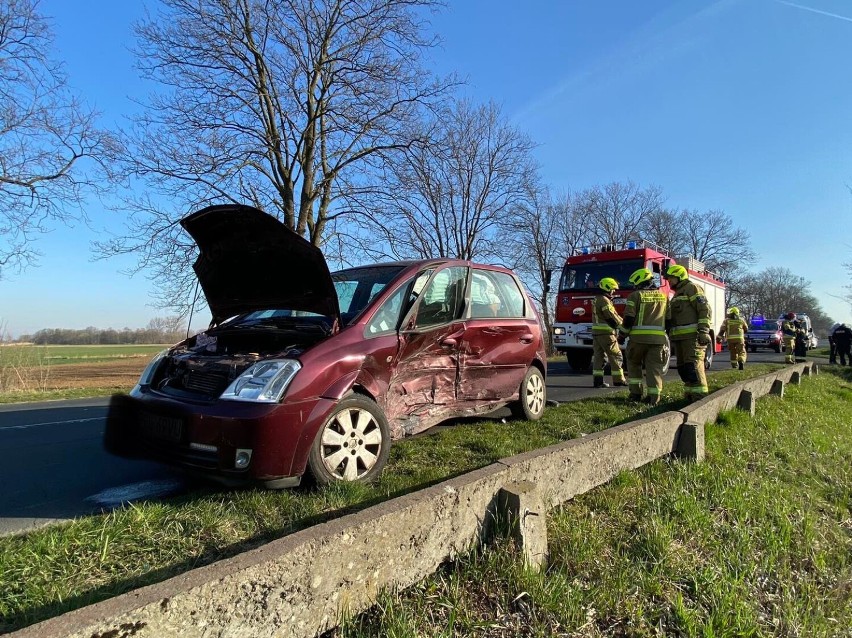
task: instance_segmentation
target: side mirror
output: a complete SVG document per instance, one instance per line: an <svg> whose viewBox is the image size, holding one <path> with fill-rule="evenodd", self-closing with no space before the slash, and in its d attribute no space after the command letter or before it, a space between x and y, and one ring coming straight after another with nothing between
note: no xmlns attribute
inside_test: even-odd
<svg viewBox="0 0 852 638"><path fill-rule="evenodd" d="M544 274L545 274L545 278L544 282L543 291L546 294L550 292L551 288L550 283L552 279L553 269L545 269Z"/></svg>

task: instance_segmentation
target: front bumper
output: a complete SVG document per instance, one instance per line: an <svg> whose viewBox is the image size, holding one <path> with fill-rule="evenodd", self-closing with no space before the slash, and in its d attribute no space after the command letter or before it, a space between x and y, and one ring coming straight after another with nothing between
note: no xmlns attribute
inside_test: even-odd
<svg viewBox="0 0 852 638"><path fill-rule="evenodd" d="M104 440L106 451L123 457L152 459L231 482L255 480L274 483L290 477L298 477L304 472L308 453L316 432L334 406L333 401L318 398L297 403L261 404L226 401L206 403L189 403L147 391L139 398L115 394L110 401ZM236 456L250 454L250 460L245 467L239 468Z"/></svg>

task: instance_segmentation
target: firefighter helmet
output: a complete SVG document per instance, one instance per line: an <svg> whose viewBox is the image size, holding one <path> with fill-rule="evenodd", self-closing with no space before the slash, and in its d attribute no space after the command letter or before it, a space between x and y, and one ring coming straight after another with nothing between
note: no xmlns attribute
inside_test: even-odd
<svg viewBox="0 0 852 638"><path fill-rule="evenodd" d="M728 315L732 317L739 317L740 312L738 308L736 307L732 307L728 309Z"/></svg>
<svg viewBox="0 0 852 638"><path fill-rule="evenodd" d="M681 280L688 279L688 273L685 267L678 264L674 264L669 266L666 272L666 277L675 277Z"/></svg>
<svg viewBox="0 0 852 638"><path fill-rule="evenodd" d="M629 278L630 283L637 287L652 280L653 278L653 273L646 268L640 268L632 273Z"/></svg>
<svg viewBox="0 0 852 638"><path fill-rule="evenodd" d="M605 277L600 280L599 285L600 289L606 292L611 292L619 287L619 283L613 278L609 277Z"/></svg>
<svg viewBox="0 0 852 638"><path fill-rule="evenodd" d="M793 312L788 312L786 315L786 319L791 320L795 319L796 318L796 314Z"/></svg>

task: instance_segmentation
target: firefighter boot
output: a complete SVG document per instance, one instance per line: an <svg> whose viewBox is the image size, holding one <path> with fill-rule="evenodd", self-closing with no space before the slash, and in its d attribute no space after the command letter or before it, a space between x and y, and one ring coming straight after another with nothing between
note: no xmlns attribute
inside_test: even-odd
<svg viewBox="0 0 852 638"><path fill-rule="evenodd" d="M609 384L605 383L603 378L604 377L595 375L593 381L593 387L596 388L602 388L609 387Z"/></svg>
<svg viewBox="0 0 852 638"><path fill-rule="evenodd" d="M738 363L738 369L740 370L744 370L744 362L740 361Z"/></svg>

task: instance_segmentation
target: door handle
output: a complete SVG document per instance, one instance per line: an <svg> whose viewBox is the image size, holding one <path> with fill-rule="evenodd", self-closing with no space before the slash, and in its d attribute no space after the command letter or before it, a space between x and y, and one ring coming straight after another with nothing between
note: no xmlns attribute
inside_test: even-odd
<svg viewBox="0 0 852 638"><path fill-rule="evenodd" d="M448 337L440 341L440 345L443 347L450 348L456 347L458 344L457 339L453 337Z"/></svg>
<svg viewBox="0 0 852 638"><path fill-rule="evenodd" d="M522 335L521 335L519 339L521 343L525 343L527 344L532 343L534 337L532 333L526 333Z"/></svg>

